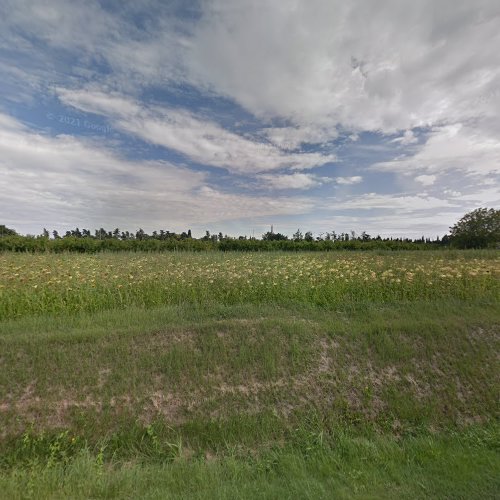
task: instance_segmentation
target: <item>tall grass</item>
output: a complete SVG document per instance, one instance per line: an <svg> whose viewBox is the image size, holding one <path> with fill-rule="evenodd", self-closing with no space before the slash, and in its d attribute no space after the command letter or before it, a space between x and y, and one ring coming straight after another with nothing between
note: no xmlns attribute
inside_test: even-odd
<svg viewBox="0 0 500 500"><path fill-rule="evenodd" d="M399 440L386 436L375 436L369 439L338 433L331 442L314 433L283 449L271 449L256 457L230 455L223 458L199 459L187 460L180 456L174 461L152 463L106 464L97 456L85 450L69 461L34 465L28 469L14 469L0 476L0 496L9 500L51 498L85 499L90 498L201 499L305 498L310 499L349 498L420 499L441 498L496 499L500 483L498 476L499 457L492 446L478 445L489 432L482 429L473 429L463 435L429 435Z"/></svg>
<svg viewBox="0 0 500 500"><path fill-rule="evenodd" d="M68 314L80 312L94 312L131 306L152 307L170 304L211 304L275 303L284 304L303 303L329 307L348 302L393 302L444 298L471 299L485 297L495 300L499 298L500 259L497 252L470 252L457 253L429 252L423 253L413 252L401 254L342 254L338 253L310 254L187 254L101 254L97 255L13 254L0 254L0 319L47 314Z"/></svg>

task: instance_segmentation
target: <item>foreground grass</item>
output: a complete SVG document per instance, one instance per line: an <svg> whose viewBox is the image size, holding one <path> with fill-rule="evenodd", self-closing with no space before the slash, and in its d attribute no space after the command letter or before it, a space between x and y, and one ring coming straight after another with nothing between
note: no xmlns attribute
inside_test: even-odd
<svg viewBox="0 0 500 500"><path fill-rule="evenodd" d="M14 469L0 476L0 496L11 499L24 498L101 498L194 499L217 498L223 499L284 498L413 498L458 498L477 499L496 498L500 485L498 474L500 462L491 430L471 429L458 435L428 435L397 440L390 437L375 436L370 439L338 433L330 441L312 434L285 448L269 450L257 457L230 454L220 457L190 459L178 458L169 463L133 463L104 465L86 450L67 463L57 463L53 465L34 465L28 469Z"/></svg>
<svg viewBox="0 0 500 500"><path fill-rule="evenodd" d="M282 300L272 288L272 299L252 294L253 282L270 287L277 278L260 270L261 277L239 282L225 264L218 270L224 294L201 280L196 300L127 305L107 301L110 277L101 280L103 288L94 290L96 311L68 307L74 302L60 302L65 308L48 313L41 295L40 310L22 308L36 300L38 289L20 280L8 303L23 314L5 314L0 326L0 497L228 498L375 498L494 498L498 490L499 442L498 418L500 317L495 253L451 254L449 261L427 262L420 256L374 256L380 267L373 282L365 280L367 260L338 263L333 256L311 257L308 280L292 282ZM349 268L352 275L340 283L331 277L330 266ZM313 280L321 296L307 288ZM372 296L377 287L383 287L385 295ZM317 297L333 299L324 304Z"/></svg>

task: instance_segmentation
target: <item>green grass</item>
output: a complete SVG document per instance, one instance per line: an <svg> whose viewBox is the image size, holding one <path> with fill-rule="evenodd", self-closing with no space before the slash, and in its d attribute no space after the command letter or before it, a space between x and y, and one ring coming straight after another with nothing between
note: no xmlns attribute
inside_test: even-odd
<svg viewBox="0 0 500 500"><path fill-rule="evenodd" d="M13 284L0 298L0 310L5 312L0 328L0 497L5 497L207 498L494 498L498 490L500 428L498 424L500 313L498 306L498 254L493 252L435 253L418 254L358 255L173 255L92 256L4 255L3 282ZM90 296L85 285L81 301L68 299L52 310L28 276L37 276L41 288L53 286L56 296L68 283L47 285L40 279L45 268L67 277L68 267L96 266L102 270L114 265L128 275L130 268L149 262L146 280L134 292L149 284L154 298L169 275L168 290L180 290L188 274L198 288L194 296L168 295L166 300L116 302L114 271L107 270ZM250 280L233 276L240 269L252 270ZM274 281L287 292L281 295L275 290ZM375 281L364 280L375 269ZM281 264L288 271L275 274ZM166 272L163 265L177 263Z"/></svg>
<svg viewBox="0 0 500 500"><path fill-rule="evenodd" d="M382 254L356 252L346 253L335 252L286 254L282 253L235 253L109 254L87 255L63 254L0 254L0 319L49 314L64 315L136 306L149 308L166 305L195 304L204 306L246 304L307 304L331 308L340 304L372 301L390 303L404 301L441 299L445 297L466 300L489 296L500 300L500 260L496 251L476 251L458 252L430 251Z"/></svg>
<svg viewBox="0 0 500 500"><path fill-rule="evenodd" d="M466 434L454 435L409 437L399 440L389 437L362 438L339 433L329 443L315 435L300 439L304 446L290 445L285 448L271 449L257 457L236 455L230 452L223 457L177 459L168 463L150 463L105 464L85 450L68 464L34 465L29 469L15 469L0 477L0 494L5 498L143 498L147 499L264 498L386 498L401 499L456 498L479 499L496 498L500 484L498 477L499 458L491 441L491 433L487 430L470 429Z"/></svg>

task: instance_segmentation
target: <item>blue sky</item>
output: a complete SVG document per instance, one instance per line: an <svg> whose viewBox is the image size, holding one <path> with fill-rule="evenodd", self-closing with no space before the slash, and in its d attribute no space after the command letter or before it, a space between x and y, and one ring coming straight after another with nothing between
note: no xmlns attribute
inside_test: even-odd
<svg viewBox="0 0 500 500"><path fill-rule="evenodd" d="M0 221L24 233L39 233L43 227L62 231L74 227L184 231L190 227L195 235L220 231L232 235L260 235L273 225L275 230L290 235L298 229L315 233L352 231L395 236L441 236L464 213L479 206L500 207L500 4L496 1L381 1L293 0L281 2L222 1L184 2L130 1L0 0Z"/></svg>

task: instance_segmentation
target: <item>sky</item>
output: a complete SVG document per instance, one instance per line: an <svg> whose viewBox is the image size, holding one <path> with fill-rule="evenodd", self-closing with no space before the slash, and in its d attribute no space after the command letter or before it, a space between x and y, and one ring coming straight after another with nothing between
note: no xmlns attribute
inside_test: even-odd
<svg viewBox="0 0 500 500"><path fill-rule="evenodd" d="M39 234L44 227L64 232L71 228L184 231L191 228L195 237L208 231L234 235L260 236L273 225L274 231L290 235L299 229L315 233L365 231L374 236L441 237L464 213L479 207L500 208L500 2L496 0L272 0L157 1L153 0L0 0L0 222L25 234Z"/></svg>

